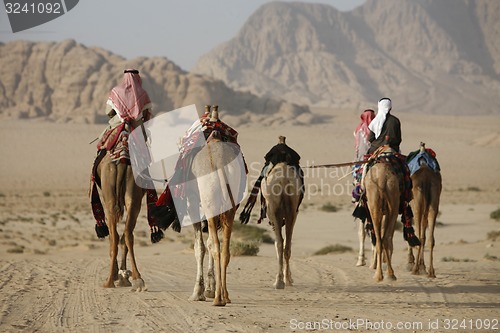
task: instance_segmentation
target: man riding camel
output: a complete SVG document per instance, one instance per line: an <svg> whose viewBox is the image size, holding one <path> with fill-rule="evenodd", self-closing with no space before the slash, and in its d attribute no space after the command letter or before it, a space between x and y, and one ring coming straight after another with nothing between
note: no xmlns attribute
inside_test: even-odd
<svg viewBox="0 0 500 333"><path fill-rule="evenodd" d="M378 101L378 110L374 119L369 123L368 127L370 131L368 138L371 147L368 150L368 154L372 154L372 158L375 162L382 151L386 147L390 147L394 152L391 156L392 158L387 157L388 161L392 164L397 174L400 174L402 179L400 207L399 211L402 216L402 221L404 224L404 236L411 246L418 245L420 240L415 236L412 224L412 219L413 215L409 203L412 198L412 184L408 167L406 163L406 157L400 154L400 144L402 140L400 119L391 114L392 106L392 102L389 98L385 97ZM364 218L363 213L356 217ZM369 162L365 168L369 168ZM355 209L357 215L360 212Z"/></svg>
<svg viewBox="0 0 500 333"><path fill-rule="evenodd" d="M97 147L97 154L92 171L91 182L91 201L93 213L96 220L96 231L99 238L107 236L107 228L104 221L104 212L97 188L101 183L96 171L99 164L105 155L109 154L113 163L117 164L124 163L130 166L130 156L128 144L128 138L133 129L140 126L145 122L152 118L152 104L149 96L142 86L142 80L137 69L126 69L121 83L114 87L109 94L107 99L105 111L109 118L108 125L98 138ZM156 239L158 231L156 220L148 213L148 219L152 234L152 239ZM147 195L148 209L156 203L157 197L155 190L146 190Z"/></svg>

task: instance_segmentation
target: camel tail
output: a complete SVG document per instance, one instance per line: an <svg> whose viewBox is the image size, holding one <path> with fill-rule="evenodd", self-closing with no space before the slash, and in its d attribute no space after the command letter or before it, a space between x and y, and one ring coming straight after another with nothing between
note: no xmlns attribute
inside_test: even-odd
<svg viewBox="0 0 500 333"><path fill-rule="evenodd" d="M432 198L432 182L422 181L417 184L422 194L422 198L423 202L422 201L421 207L426 214L430 206ZM427 165L428 164L423 163L420 170L417 171L417 173L422 173L430 171L430 170Z"/></svg>
<svg viewBox="0 0 500 333"><path fill-rule="evenodd" d="M127 169L132 166L122 163L117 164L117 171L116 192L116 196L117 200L115 208L115 211L118 215L120 219L123 217L124 211L125 202L126 180Z"/></svg>

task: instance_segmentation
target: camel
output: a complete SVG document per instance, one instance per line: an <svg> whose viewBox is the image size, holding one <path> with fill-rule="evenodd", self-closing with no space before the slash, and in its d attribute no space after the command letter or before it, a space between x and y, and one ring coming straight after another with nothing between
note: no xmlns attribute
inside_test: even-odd
<svg viewBox="0 0 500 333"><path fill-rule="evenodd" d="M134 250L134 236L133 232L136 225L136 221L141 209L141 202L144 195L145 191L136 184L134 178L132 171L131 166L123 163L113 163L109 154L106 154L97 167L97 174L101 181L101 191L104 203L103 204L104 210L109 228L110 250L110 273L103 287L110 288L115 288L114 281L118 280L118 286L132 286L132 291L145 291L146 287L137 266ZM117 226L124 214L124 208L126 212L125 228L120 240L118 235ZM126 260L127 254L130 254L132 284L129 279L130 272L126 269ZM118 270L117 256L119 242L122 250L120 269Z"/></svg>
<svg viewBox="0 0 500 333"><path fill-rule="evenodd" d="M439 210L440 195L442 188L442 180L440 172L432 169L423 161L418 170L411 176L413 184L412 190L414 199L412 204L414 213L414 218L416 222L416 230L421 243L418 250L416 260L411 247L408 248L409 254L409 263L412 267L412 274L418 274L425 272L424 253L426 238L426 230L429 229L430 243L430 250L429 257L430 265L428 271L428 277L436 278L433 262L433 251L435 243L434 232L437 217ZM420 152L425 152L425 144L421 144Z"/></svg>
<svg viewBox="0 0 500 333"><path fill-rule="evenodd" d="M396 280L392 266L391 261L393 249L393 237L396 221L398 216L400 201L400 194L399 179L393 172L390 165L386 163L375 163L367 172L365 178L365 188L368 208L372 221L376 240L374 257L371 268L375 268L375 272L374 279L378 282L383 281L382 264L382 258L385 258L387 265L387 274L390 279ZM385 252L383 257L382 249Z"/></svg>
<svg viewBox="0 0 500 333"><path fill-rule="evenodd" d="M295 167L288 165L284 162L280 162L273 167L261 185L262 193L267 203L267 212L275 234L275 244L278 261L278 271L274 285L275 289L285 289L285 284L292 287L293 281L289 263L291 255L292 236L295 223L297 217L301 194L301 181L297 170ZM282 231L283 225L285 228L285 238L283 238Z"/></svg>
<svg viewBox="0 0 500 333"><path fill-rule="evenodd" d="M231 302L227 288L226 280L227 270L230 259L230 241L235 214L239 203L243 194L246 181L245 169L239 148L236 144L223 142L216 138L210 141L194 158L191 171L197 180L201 208L208 221L209 238L207 242L207 246L210 253L209 258L208 281L207 290L205 290L203 275L203 261L206 249L204 245L201 222L193 225L195 232L195 255L197 263L197 270L195 286L190 300L205 300L205 297L214 297L213 304L217 306L223 306ZM222 245L218 233L219 228L222 233ZM221 207L230 207L227 209Z"/></svg>

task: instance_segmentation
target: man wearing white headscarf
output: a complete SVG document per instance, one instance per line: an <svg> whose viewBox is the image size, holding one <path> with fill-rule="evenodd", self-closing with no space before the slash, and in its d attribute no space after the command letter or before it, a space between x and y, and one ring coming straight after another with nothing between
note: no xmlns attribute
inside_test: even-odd
<svg viewBox="0 0 500 333"><path fill-rule="evenodd" d="M388 145L397 152L401 151L399 147L402 140L401 131L401 125L399 119L391 114L390 112L392 108L392 103L390 99L385 97L379 100L378 105L378 111L375 118L371 122L369 125L370 132L369 139L371 146L368 153L373 153L378 148L384 145Z"/></svg>
<svg viewBox="0 0 500 333"><path fill-rule="evenodd" d="M368 126L370 130L369 141L372 142L368 153L372 153L378 148L387 144L398 153L400 153L400 144L402 140L401 131L401 125L399 119L391 114L392 104L391 100L385 97L379 100L378 105L378 111L375 117ZM404 225L403 233L405 238L411 246L420 245L420 241L414 232L413 225L413 215L409 203L412 199L412 184L408 167L403 156L399 154L395 154L403 176L403 189L401 196L400 214L402 215L401 219Z"/></svg>

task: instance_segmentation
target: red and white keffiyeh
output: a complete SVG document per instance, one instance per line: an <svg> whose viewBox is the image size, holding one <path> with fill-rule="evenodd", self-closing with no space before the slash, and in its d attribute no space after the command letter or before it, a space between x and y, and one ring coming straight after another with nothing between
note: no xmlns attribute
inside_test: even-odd
<svg viewBox="0 0 500 333"><path fill-rule="evenodd" d="M119 117L125 120L134 120L142 116L142 111L151 107L151 101L146 91L142 87L142 81L137 70L125 70L123 79L121 83L112 89L109 95L107 103L109 106L115 110Z"/></svg>

